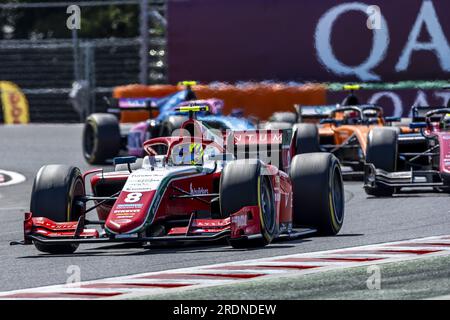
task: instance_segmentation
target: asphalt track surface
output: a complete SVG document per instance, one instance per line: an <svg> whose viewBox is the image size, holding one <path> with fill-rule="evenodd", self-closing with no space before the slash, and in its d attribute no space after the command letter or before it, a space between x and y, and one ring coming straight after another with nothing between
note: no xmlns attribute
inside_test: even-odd
<svg viewBox="0 0 450 320"><path fill-rule="evenodd" d="M83 161L81 150L81 125L31 125L27 126L0 126L0 169L18 172L26 176L27 180L19 185L0 187L0 291L10 290L65 283L69 275L66 271L70 265L80 266L82 281L147 272L259 258L349 247L437 235L450 234L450 196L446 194L430 193L400 195L387 199L378 199L368 198L363 191L361 182L346 182L346 214L344 226L338 237L311 237L294 241L277 242L263 249L247 250L235 250L224 244L162 248L134 248L121 245L82 245L74 255L51 256L39 253L33 246L9 246L9 241L22 239L22 227L23 213L28 210L33 179L40 166L47 164L72 164L83 170L91 168Z"/></svg>

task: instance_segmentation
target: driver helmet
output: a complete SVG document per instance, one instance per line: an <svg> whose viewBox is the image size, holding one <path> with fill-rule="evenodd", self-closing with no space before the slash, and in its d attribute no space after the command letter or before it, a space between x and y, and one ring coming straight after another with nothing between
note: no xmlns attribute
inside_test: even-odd
<svg viewBox="0 0 450 320"><path fill-rule="evenodd" d="M450 132L450 113L446 113L441 119L440 126L442 130L449 130Z"/></svg>
<svg viewBox="0 0 450 320"><path fill-rule="evenodd" d="M189 145L190 163L193 165L198 165L203 163L203 159L204 151L203 147L201 143L192 143Z"/></svg>
<svg viewBox="0 0 450 320"><path fill-rule="evenodd" d="M344 120L349 124L355 124L357 123L359 119L359 115L358 112L351 110L350 111L346 111L344 114Z"/></svg>
<svg viewBox="0 0 450 320"><path fill-rule="evenodd" d="M368 109L370 110L365 110L364 113L365 116L369 118L376 118L378 116L378 112L375 110L374 110Z"/></svg>

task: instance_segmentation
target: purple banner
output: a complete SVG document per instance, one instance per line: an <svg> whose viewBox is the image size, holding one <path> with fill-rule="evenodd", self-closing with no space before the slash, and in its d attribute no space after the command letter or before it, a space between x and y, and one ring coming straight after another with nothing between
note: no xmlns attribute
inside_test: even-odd
<svg viewBox="0 0 450 320"><path fill-rule="evenodd" d="M450 1L436 0L373 0L366 2L327 0L314 1L307 0L168 0L168 42L169 79L172 83L187 79L193 79L204 82L217 81L263 80L298 81L383 81L448 79L450 74L450 47L448 39L450 34L450 20L447 16L450 11Z"/></svg>

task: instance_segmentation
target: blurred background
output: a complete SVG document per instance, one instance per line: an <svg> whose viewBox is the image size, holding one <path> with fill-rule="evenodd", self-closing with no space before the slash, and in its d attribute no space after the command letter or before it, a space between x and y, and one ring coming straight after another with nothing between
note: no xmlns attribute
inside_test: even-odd
<svg viewBox="0 0 450 320"><path fill-rule="evenodd" d="M450 9L450 2L434 0L373 0L368 3L332 0L132 0L72 1L16 0L0 2L0 75L3 111L0 115L0 122L6 122L5 111L16 108L19 115L22 103L11 106L11 83L17 87L27 108L28 117L11 122L82 122L89 113L106 111L107 106L102 97L160 96L178 89L172 86L183 80L196 80L204 85L197 88L201 97L215 96L224 99L228 108L243 107L248 113L264 118L274 111L291 109L294 103L311 104L336 103L344 98L343 83L365 83L360 94L363 100L383 106L388 115L407 116L413 105L446 105L450 98L450 93L442 89L447 86L450 73L450 21L445 17ZM67 11L72 4L80 7L80 27L70 30L67 24L74 11Z"/></svg>

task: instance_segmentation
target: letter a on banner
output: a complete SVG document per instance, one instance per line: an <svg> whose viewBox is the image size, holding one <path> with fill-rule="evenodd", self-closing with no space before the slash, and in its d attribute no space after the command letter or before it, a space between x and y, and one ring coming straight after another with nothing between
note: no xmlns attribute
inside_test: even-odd
<svg viewBox="0 0 450 320"><path fill-rule="evenodd" d="M28 102L25 96L19 88L13 83L6 81L0 81L0 90L2 106L3 106L4 122L6 124L25 124L29 123L29 111Z"/></svg>

